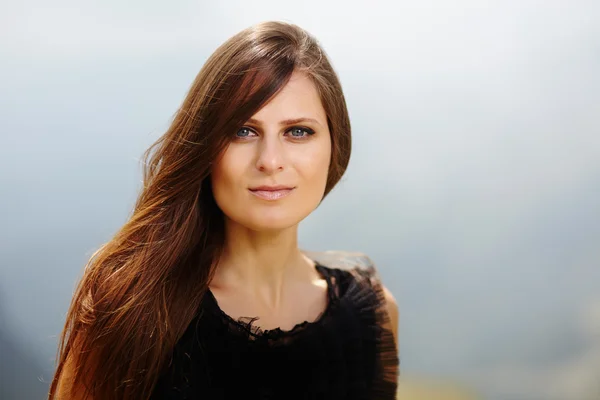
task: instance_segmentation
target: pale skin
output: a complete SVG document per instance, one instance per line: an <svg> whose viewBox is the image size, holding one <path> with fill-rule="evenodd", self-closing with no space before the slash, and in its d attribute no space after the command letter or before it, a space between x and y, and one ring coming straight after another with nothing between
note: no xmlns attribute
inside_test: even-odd
<svg viewBox="0 0 600 400"><path fill-rule="evenodd" d="M284 88L261 109L238 131L232 133L234 139L214 165L211 176L214 197L225 216L226 237L225 250L209 286L223 311L235 319L244 316L257 316L256 325L263 329L279 328L287 330L304 321L314 321L327 306L327 283L316 270L314 262L302 253L298 246L298 224L317 207L324 193L331 154L331 138L327 123L327 117L316 88L308 76L296 70ZM250 189L260 185L284 185L294 188L286 197L276 200L265 200L254 195ZM391 327L397 345L399 312L395 297L384 287ZM284 121L301 118L306 119L292 123Z"/></svg>

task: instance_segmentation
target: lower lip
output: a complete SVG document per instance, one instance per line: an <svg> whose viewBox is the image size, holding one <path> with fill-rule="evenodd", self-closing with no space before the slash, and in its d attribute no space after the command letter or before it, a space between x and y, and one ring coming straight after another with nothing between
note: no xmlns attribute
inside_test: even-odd
<svg viewBox="0 0 600 400"><path fill-rule="evenodd" d="M251 193L256 196L262 199L267 200L277 200L285 197L290 194L293 189L284 189L282 190L276 190L272 191L266 190L250 190Z"/></svg>

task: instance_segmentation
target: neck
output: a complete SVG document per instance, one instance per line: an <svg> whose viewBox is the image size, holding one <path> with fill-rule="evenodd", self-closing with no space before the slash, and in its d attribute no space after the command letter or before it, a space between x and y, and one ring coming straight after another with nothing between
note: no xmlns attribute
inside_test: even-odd
<svg viewBox="0 0 600 400"><path fill-rule="evenodd" d="M227 219L225 226L225 243L224 250L218 264L212 284L236 289L248 293L255 293L268 298L274 303L278 303L286 286L292 282L305 281L311 281L319 277L314 267L314 263L298 248L297 237L297 225L280 231L260 232L250 230Z"/></svg>

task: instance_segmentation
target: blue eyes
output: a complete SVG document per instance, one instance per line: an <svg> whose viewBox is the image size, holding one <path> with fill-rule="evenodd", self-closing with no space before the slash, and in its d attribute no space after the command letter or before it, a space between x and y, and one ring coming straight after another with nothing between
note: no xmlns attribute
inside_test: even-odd
<svg viewBox="0 0 600 400"><path fill-rule="evenodd" d="M291 134L290 136L295 139L305 139L314 134L314 130L306 127L294 126L285 132ZM244 138L253 137L257 133L251 129L247 127L243 127L236 133L235 138Z"/></svg>
<svg viewBox="0 0 600 400"><path fill-rule="evenodd" d="M287 132L294 132L292 135L294 137L304 137L302 134L302 132L306 132L306 136L310 136L310 135L314 134L314 131L308 128L298 127L293 127ZM297 133L300 132L300 134L299 136L295 134L294 133Z"/></svg>
<svg viewBox="0 0 600 400"><path fill-rule="evenodd" d="M237 132L236 137L248 137L248 136L250 133L251 132L249 128L243 127ZM239 135L240 131L241 133L242 131L246 131L246 134L242 135Z"/></svg>

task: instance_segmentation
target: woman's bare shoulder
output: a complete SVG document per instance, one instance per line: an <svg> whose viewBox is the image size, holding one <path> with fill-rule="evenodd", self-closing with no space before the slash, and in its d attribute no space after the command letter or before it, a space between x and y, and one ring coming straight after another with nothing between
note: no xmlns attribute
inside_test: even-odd
<svg viewBox="0 0 600 400"><path fill-rule="evenodd" d="M372 259L366 254L362 252L338 250L318 251L309 251L303 250L304 254L308 257L328 267L348 270L357 269L365 272L377 285L380 288L385 300L385 304L389 317L389 324L397 344L399 317L399 307L396 299L390 290L380 282L376 266Z"/></svg>
<svg viewBox="0 0 600 400"><path fill-rule="evenodd" d="M347 269L359 268L364 269L375 269L375 265L372 259L364 253L353 251L336 250L318 251L311 251L303 250L303 253L308 257L328 267L334 268Z"/></svg>

